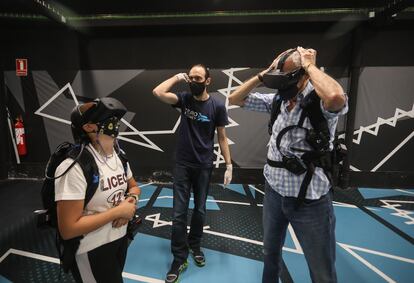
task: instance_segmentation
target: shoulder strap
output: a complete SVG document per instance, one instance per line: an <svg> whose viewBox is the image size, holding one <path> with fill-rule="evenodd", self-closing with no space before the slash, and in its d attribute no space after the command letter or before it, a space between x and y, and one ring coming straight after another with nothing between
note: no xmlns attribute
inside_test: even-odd
<svg viewBox="0 0 414 283"><path fill-rule="evenodd" d="M128 162L128 158L127 160L126 153L122 150L120 148L118 155L122 163L124 169L125 175L126 176L127 176Z"/></svg>
<svg viewBox="0 0 414 283"><path fill-rule="evenodd" d="M300 106L303 110L302 114L309 118L311 124L314 129L318 132L320 132L329 137L329 129L327 121L322 112L320 105L320 97L317 95L315 90L314 90L306 96L302 101Z"/></svg>
<svg viewBox="0 0 414 283"><path fill-rule="evenodd" d="M120 148L118 141L116 139L116 142L114 148L114 149L116 153L120 159L123 166L124 171L125 175L126 176L127 176L128 164L128 159L124 150Z"/></svg>
<svg viewBox="0 0 414 283"><path fill-rule="evenodd" d="M85 147L79 158L77 162L81 167L84 175L87 182L87 186L85 195L84 208L87 205L95 193L98 187L99 183L99 171L95 160L92 154ZM79 154L80 147L76 147L68 153L68 157L75 159Z"/></svg>
<svg viewBox="0 0 414 283"><path fill-rule="evenodd" d="M282 100L279 95L276 94L273 99L272 101L271 114L270 119L268 125L268 131L269 135L272 135L272 131L273 125L277 118L280 113L280 109L282 102Z"/></svg>
<svg viewBox="0 0 414 283"><path fill-rule="evenodd" d="M312 126L314 130L309 131L307 135L317 135L315 140L320 139L322 140L322 144L329 146L329 142L330 136L329 129L327 121L323 115L322 111L320 107L320 97L316 93L314 89L313 91L306 96L301 102L300 107L302 108L302 112L297 125L292 125L285 128L280 131L276 139L276 146L280 152L280 144L283 136L289 131L296 128L303 128L303 124L306 117L308 117ZM307 141L312 145L312 139ZM280 104L279 106L279 114L280 112Z"/></svg>

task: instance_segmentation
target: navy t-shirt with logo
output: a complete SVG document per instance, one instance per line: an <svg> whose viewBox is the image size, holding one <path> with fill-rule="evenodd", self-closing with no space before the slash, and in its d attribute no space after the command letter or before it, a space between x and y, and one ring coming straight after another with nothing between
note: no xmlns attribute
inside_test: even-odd
<svg viewBox="0 0 414 283"><path fill-rule="evenodd" d="M198 101L189 93L177 93L178 101L174 107L181 108L181 120L178 135L176 158L177 163L189 166L205 168L212 167L214 159L214 136L216 127L222 127L228 124L228 118L226 108L223 102L210 95L206 101Z"/></svg>

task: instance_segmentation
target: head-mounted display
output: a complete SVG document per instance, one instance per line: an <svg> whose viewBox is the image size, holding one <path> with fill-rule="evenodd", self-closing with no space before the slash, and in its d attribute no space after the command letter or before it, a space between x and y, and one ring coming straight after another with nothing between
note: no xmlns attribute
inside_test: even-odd
<svg viewBox="0 0 414 283"><path fill-rule="evenodd" d="M285 53L279 60L278 64L276 69L268 72L263 75L263 82L266 87L274 89L283 90L296 85L301 77L305 72L302 67L291 72L281 72L285 62L290 55L296 51L295 49Z"/></svg>
<svg viewBox="0 0 414 283"><path fill-rule="evenodd" d="M93 101L93 105L83 113L82 113L80 109L80 105L75 106L71 114L71 127L73 136L76 142L81 142L87 140L88 138L85 132L83 131L82 126L88 123L93 123L95 124L106 120L112 117L116 117L120 120L124 116L127 111L125 107L121 102L114 98L108 97L104 97Z"/></svg>

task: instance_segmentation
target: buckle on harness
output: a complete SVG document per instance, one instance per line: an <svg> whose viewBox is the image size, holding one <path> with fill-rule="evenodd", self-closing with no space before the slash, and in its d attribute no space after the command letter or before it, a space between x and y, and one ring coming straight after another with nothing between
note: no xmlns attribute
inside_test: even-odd
<svg viewBox="0 0 414 283"><path fill-rule="evenodd" d="M321 151L329 149L329 135L325 135L324 133L320 132L317 131L313 129L309 129L306 134L305 140L306 140L308 144L312 146L313 149L317 151Z"/></svg>
<svg viewBox="0 0 414 283"><path fill-rule="evenodd" d="M286 169L296 175L300 175L306 172L307 170L307 169L299 159L295 157L289 157L283 156L282 159L283 164Z"/></svg>

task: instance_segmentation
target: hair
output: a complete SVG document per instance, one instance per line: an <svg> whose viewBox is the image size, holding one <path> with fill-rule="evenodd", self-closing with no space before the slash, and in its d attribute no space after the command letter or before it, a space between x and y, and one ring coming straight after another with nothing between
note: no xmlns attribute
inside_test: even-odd
<svg viewBox="0 0 414 283"><path fill-rule="evenodd" d="M289 57L292 61L295 67L299 68L302 67L301 62L301 57L298 51L294 51Z"/></svg>
<svg viewBox="0 0 414 283"><path fill-rule="evenodd" d="M89 137L85 131L83 129L83 125L87 124L88 122L89 121L84 121L83 117L82 117L85 112L89 109L94 106L95 102L86 102L88 103L81 104L74 107L71 114L71 128L73 137L76 143L81 143L88 142L90 141Z"/></svg>
<svg viewBox="0 0 414 283"><path fill-rule="evenodd" d="M190 69L190 70L195 67L200 67L204 69L205 73L205 79L208 79L210 76L210 72L208 67L207 67L203 64L197 64L193 65Z"/></svg>
<svg viewBox="0 0 414 283"><path fill-rule="evenodd" d="M82 114L83 114L88 110L95 105L97 104L94 102L86 102L88 103L80 104L78 107L78 111Z"/></svg>

